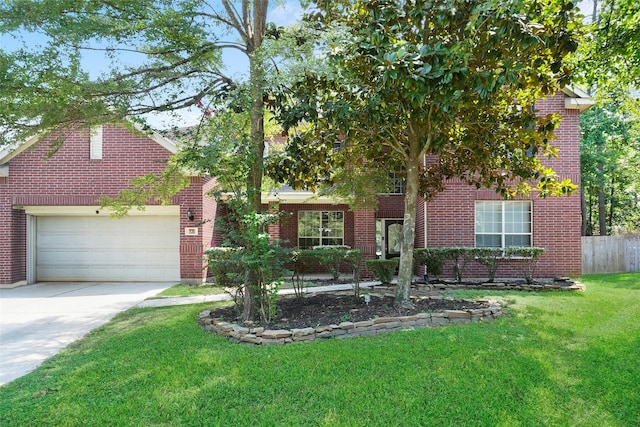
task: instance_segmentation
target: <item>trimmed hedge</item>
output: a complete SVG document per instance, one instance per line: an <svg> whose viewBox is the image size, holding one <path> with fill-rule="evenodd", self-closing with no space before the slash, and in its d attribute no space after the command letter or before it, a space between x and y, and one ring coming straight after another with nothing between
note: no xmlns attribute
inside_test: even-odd
<svg viewBox="0 0 640 427"><path fill-rule="evenodd" d="M399 258L393 258L391 259L377 259L367 260L365 263L367 268L372 272L374 276L384 284L390 284L392 280L396 270L399 264Z"/></svg>
<svg viewBox="0 0 640 427"><path fill-rule="evenodd" d="M418 248L414 250L414 260L416 265L425 267L427 275L432 274L438 277L442 274L444 263L449 260L453 263L453 274L457 281L462 282L464 271L469 262L475 260L487 269L489 281L493 283L498 265L505 261L515 261L521 263L523 277L530 285L533 281L539 256L544 253L544 249L539 247L480 248L467 247L436 247L432 248Z"/></svg>

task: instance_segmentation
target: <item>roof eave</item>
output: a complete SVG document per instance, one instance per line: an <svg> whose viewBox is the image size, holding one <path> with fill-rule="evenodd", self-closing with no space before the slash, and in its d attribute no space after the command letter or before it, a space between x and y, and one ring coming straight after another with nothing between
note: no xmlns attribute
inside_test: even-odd
<svg viewBox="0 0 640 427"><path fill-rule="evenodd" d="M566 86L561 89L565 96L565 108L569 110L577 110L581 113L585 111L595 104L595 102L589 94L583 90L577 87L570 86Z"/></svg>

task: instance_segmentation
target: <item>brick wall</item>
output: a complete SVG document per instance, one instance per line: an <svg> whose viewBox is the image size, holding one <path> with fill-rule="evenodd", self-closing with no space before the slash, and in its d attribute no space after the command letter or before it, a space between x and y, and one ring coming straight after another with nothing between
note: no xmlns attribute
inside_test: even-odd
<svg viewBox="0 0 640 427"><path fill-rule="evenodd" d="M544 199L534 196L526 199L532 200L533 218L533 245L545 248L545 254L541 257L536 276L547 277L581 274L581 242L580 231L581 215L579 194L575 195ZM427 246L475 246L475 200L502 200L493 190L471 188L458 180L450 180L446 186L446 191L427 204ZM552 143L561 151L557 159L545 159L544 163L554 169L562 179L568 178L578 185L580 181L579 133L579 114L577 110L564 110L564 95L559 94L536 104L540 115L560 111L564 118L555 133L557 139ZM519 266L506 263L497 271L497 277L512 277L520 275ZM467 271L467 276L486 276L485 270L474 263Z"/></svg>
<svg viewBox="0 0 640 427"><path fill-rule="evenodd" d="M171 153L166 149L145 135L133 134L125 129L113 126L103 126L103 154L100 160L90 160L89 132L85 131L71 131L63 134L64 144L50 159L46 159L51 139L43 141L13 158L9 163L9 176L0 183L0 210L4 213L0 219L0 232L5 236L11 235L10 239L1 239L0 248L0 283L12 283L19 280L24 280L26 251L26 217L22 211L13 212L12 206L32 205L77 206L98 204L95 200L102 195L114 196L133 178L148 173L158 173L163 170ZM174 197L172 203L181 205L180 224L181 277L199 279L202 275L202 239L205 234L200 226L200 236L185 236L182 228L195 225L186 220L186 209L190 207L196 211L197 223L202 217L202 178L191 178L191 186ZM10 258L3 255L10 253Z"/></svg>
<svg viewBox="0 0 640 427"><path fill-rule="evenodd" d="M13 211L11 207L11 197L7 196L5 192L6 185L0 185L0 230L2 237L0 240L0 284L11 284L21 280L25 280L27 274L14 276L13 267L13 263L14 235L15 235L14 226Z"/></svg>

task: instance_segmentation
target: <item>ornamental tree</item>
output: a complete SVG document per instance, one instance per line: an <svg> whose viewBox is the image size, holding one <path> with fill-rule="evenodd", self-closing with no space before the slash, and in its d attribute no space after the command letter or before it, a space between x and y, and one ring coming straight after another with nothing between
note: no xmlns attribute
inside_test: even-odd
<svg viewBox="0 0 640 427"><path fill-rule="evenodd" d="M536 191L542 196L572 193L576 187L568 181L559 181L554 173L539 158L558 155L551 143L558 116L537 116L533 108L536 101L547 95L552 95L570 81L570 70L564 65L564 56L576 49L573 2L563 0L501 0L479 1L451 0L379 0L337 1L319 1L313 15L334 37L323 46L324 69L310 72L290 93L291 103L283 106L278 116L286 129L307 121L307 131L292 135L286 155L271 160L269 169L276 178L288 181L296 187L333 188L341 176L371 176L372 171L397 172L405 177L404 220L396 304L410 305L409 292L413 271L413 251L418 197L431 198L445 188L447 178L459 177L471 185L491 187L507 198ZM353 186L361 190L372 186Z"/></svg>

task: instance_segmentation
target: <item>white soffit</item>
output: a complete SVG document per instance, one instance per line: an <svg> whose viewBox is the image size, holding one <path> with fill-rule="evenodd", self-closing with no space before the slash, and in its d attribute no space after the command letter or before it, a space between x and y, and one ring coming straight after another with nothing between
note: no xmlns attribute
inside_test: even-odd
<svg viewBox="0 0 640 427"><path fill-rule="evenodd" d="M344 203L333 198L325 196L317 196L315 193L306 191L290 191L292 192L263 193L261 201L266 202L295 203L312 203L335 204Z"/></svg>
<svg viewBox="0 0 640 427"><path fill-rule="evenodd" d="M17 208L24 209L26 214L36 216L110 216L112 212L108 209L97 206L23 206ZM179 216L180 212L180 206L175 205L167 206L145 206L143 211L133 207L128 213L129 216Z"/></svg>
<svg viewBox="0 0 640 427"><path fill-rule="evenodd" d="M561 90L565 95L565 109L576 109L583 112L590 108L591 106L595 105L595 101L590 97L588 93L576 87L566 86Z"/></svg>

